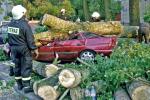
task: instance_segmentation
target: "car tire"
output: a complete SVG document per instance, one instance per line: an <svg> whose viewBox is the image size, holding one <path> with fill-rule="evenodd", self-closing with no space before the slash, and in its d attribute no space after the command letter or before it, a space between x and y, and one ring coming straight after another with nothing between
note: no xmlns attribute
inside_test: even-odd
<svg viewBox="0 0 150 100"><path fill-rule="evenodd" d="M82 51L79 56L80 59L83 60L94 60L95 58L96 53L94 51L90 50L84 50L86 51Z"/></svg>

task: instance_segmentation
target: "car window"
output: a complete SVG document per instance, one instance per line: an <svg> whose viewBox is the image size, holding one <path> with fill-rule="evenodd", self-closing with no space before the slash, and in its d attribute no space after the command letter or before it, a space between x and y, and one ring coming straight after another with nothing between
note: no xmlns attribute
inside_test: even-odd
<svg viewBox="0 0 150 100"><path fill-rule="evenodd" d="M69 40L80 39L81 39L81 38L80 34L71 34L69 38Z"/></svg>
<svg viewBox="0 0 150 100"><path fill-rule="evenodd" d="M90 38L99 37L99 35L89 32L86 32L82 34L87 38Z"/></svg>

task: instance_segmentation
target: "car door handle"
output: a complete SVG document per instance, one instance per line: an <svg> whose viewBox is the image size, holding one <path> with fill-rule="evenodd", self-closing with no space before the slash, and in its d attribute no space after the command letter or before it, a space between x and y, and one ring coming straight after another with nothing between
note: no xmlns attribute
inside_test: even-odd
<svg viewBox="0 0 150 100"><path fill-rule="evenodd" d="M77 46L81 46L81 44L77 44Z"/></svg>

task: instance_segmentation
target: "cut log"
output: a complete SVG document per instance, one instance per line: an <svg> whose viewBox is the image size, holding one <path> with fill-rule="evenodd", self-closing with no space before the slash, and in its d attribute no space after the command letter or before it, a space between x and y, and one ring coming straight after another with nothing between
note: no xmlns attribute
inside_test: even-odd
<svg viewBox="0 0 150 100"><path fill-rule="evenodd" d="M135 81L131 83L128 87L128 91L130 95L130 96L132 99L133 100L150 100L150 86L146 84L141 81Z"/></svg>
<svg viewBox="0 0 150 100"><path fill-rule="evenodd" d="M58 75L48 78L43 79L34 83L33 86L34 93L39 96L45 100L56 100L59 96L60 93L58 92L56 87L60 86L59 85L58 80Z"/></svg>
<svg viewBox="0 0 150 100"><path fill-rule="evenodd" d="M78 71L74 69L65 69L61 71L59 75L59 81L61 85L67 88L72 88L77 86L81 81L81 73Z"/></svg>
<svg viewBox="0 0 150 100"><path fill-rule="evenodd" d="M113 21L109 22L91 22L75 23L70 21L66 21L51 15L46 14L43 16L42 23L44 25L46 25L50 27L53 32L60 33L63 35L66 34L68 34L69 31L77 31L82 30L90 32L93 32L100 35L117 35L121 33L122 29L121 23L119 22L114 22L116 21L112 22Z"/></svg>
<svg viewBox="0 0 150 100"><path fill-rule="evenodd" d="M45 100L56 100L58 97L59 96L57 91L55 90L56 89L51 86L41 86L43 87L39 87L38 91L38 95Z"/></svg>
<svg viewBox="0 0 150 100"><path fill-rule="evenodd" d="M53 64L44 63L44 62L33 61L33 70L34 72L39 74L40 75L44 77L50 77L56 74L57 72L60 68L57 66Z"/></svg>
<svg viewBox="0 0 150 100"><path fill-rule="evenodd" d="M121 88L117 90L114 95L114 99L117 100L131 100L129 96L125 90Z"/></svg>
<svg viewBox="0 0 150 100"><path fill-rule="evenodd" d="M84 90L77 86L78 87L72 88L70 90L70 95L72 100L83 100L84 98Z"/></svg>

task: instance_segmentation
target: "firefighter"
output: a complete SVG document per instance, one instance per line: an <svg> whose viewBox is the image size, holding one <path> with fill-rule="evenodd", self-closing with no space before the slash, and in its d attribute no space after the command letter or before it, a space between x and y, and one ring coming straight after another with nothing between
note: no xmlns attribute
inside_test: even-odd
<svg viewBox="0 0 150 100"><path fill-rule="evenodd" d="M60 11L60 16L58 17L64 20L68 20L66 13L66 9L62 8Z"/></svg>
<svg viewBox="0 0 150 100"><path fill-rule="evenodd" d="M32 50L38 57L38 50L36 46L35 47L34 39L31 28L28 24L28 23L25 19L25 15L27 10L21 5L17 5L13 7L12 10L13 19L11 21L8 25L8 30L7 28L8 34L8 39L11 51L12 56L15 64L14 72L16 81L18 86L18 90L22 90L23 88L24 93L32 92L33 90L30 84L31 76L30 77L32 70Z"/></svg>
<svg viewBox="0 0 150 100"><path fill-rule="evenodd" d="M100 14L97 12L93 12L91 16L92 20L92 22L99 22L100 20Z"/></svg>

